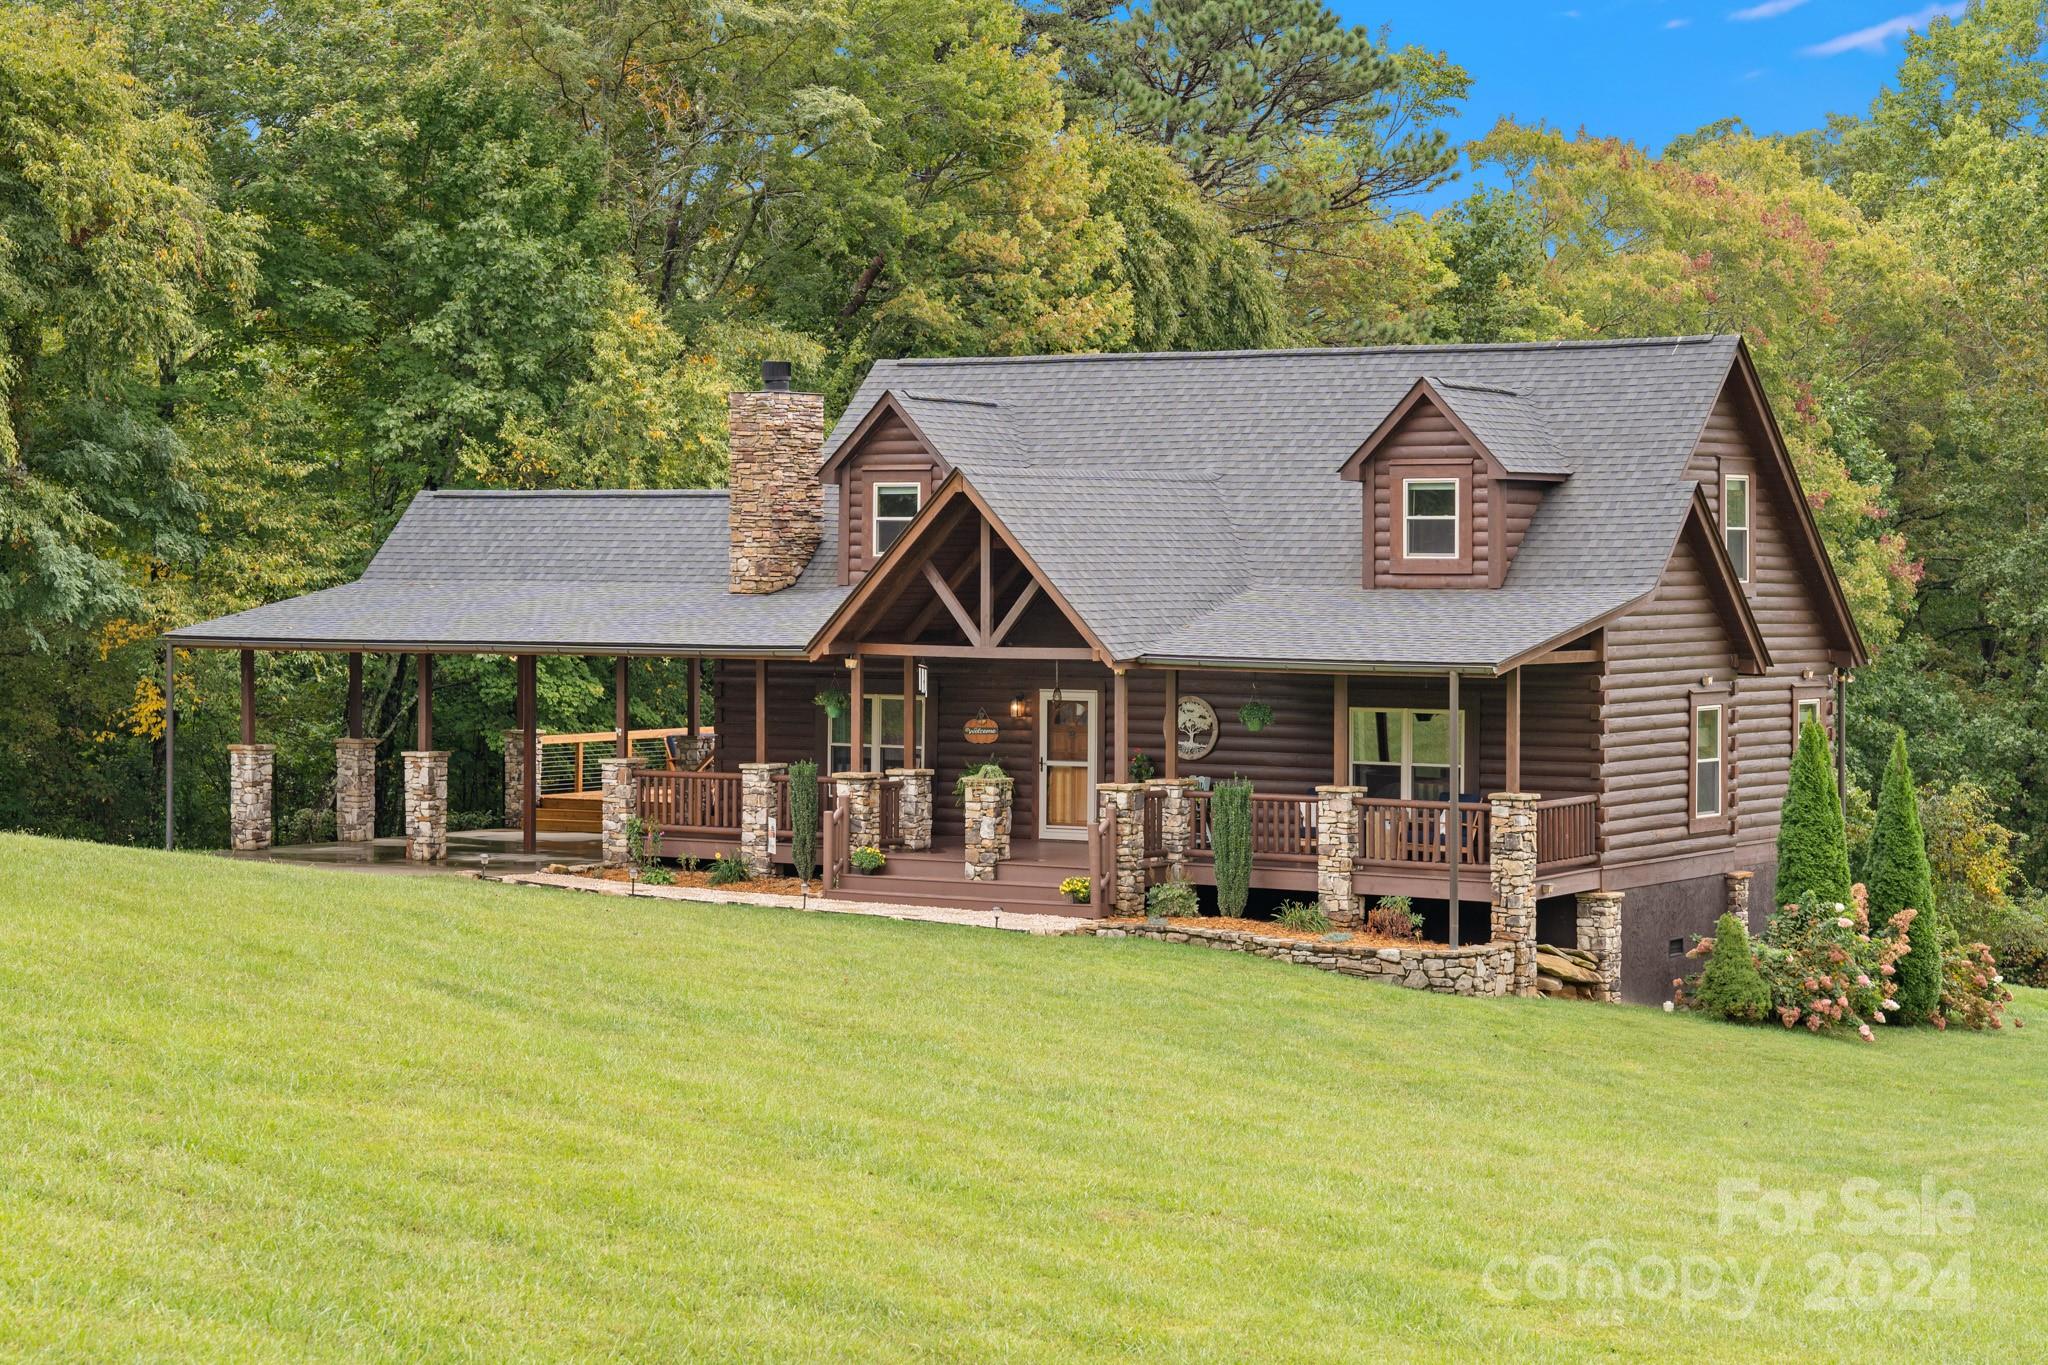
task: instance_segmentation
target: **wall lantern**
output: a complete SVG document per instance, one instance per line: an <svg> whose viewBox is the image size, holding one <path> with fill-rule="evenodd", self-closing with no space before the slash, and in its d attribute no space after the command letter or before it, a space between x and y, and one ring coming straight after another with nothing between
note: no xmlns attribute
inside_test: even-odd
<svg viewBox="0 0 2048 1365"><path fill-rule="evenodd" d="M1028 695L1024 693L1017 693L1011 700L1009 706L1009 715L1014 719L1025 719L1028 715Z"/></svg>

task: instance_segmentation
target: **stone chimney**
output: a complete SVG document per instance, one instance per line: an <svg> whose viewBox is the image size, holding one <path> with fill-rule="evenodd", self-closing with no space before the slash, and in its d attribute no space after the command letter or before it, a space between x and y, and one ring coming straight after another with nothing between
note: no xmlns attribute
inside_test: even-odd
<svg viewBox="0 0 2048 1365"><path fill-rule="evenodd" d="M763 391L729 394L730 475L729 480L730 591L764 595L793 585L821 543L824 495L816 471L825 434L822 396L789 391L789 363L770 361L763 364Z"/></svg>

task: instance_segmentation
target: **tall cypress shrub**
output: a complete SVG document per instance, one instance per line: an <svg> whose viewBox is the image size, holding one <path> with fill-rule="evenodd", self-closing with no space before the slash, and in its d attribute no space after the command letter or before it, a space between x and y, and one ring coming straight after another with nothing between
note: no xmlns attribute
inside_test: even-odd
<svg viewBox="0 0 2048 1365"><path fill-rule="evenodd" d="M819 795L816 763L801 760L789 767L792 856L797 876L808 883L817 870L820 826Z"/></svg>
<svg viewBox="0 0 2048 1365"><path fill-rule="evenodd" d="M1251 783L1239 778L1216 784L1212 795L1211 840L1214 857L1219 915L1226 917L1241 917L1247 905L1251 864Z"/></svg>
<svg viewBox="0 0 2048 1365"><path fill-rule="evenodd" d="M1898 911L1910 908L1918 912L1909 927L1910 949L1897 965L1893 993L1899 1005L1898 1020L1910 1024L1926 1022L1938 1008L1942 983L1942 955L1931 873L1918 808L1917 793L1902 732L1896 736L1883 777L1872 833L1868 864L1869 911L1873 927L1885 926Z"/></svg>
<svg viewBox="0 0 2048 1365"><path fill-rule="evenodd" d="M1791 766L1788 790L1782 806L1777 848L1776 901L1780 904L1812 896L1828 907L1849 902L1852 886L1842 812L1827 739L1819 724L1808 722L1802 731Z"/></svg>

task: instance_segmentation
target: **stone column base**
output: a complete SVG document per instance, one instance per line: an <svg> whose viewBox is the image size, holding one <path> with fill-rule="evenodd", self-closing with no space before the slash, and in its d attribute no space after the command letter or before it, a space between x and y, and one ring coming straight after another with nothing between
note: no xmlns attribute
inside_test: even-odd
<svg viewBox="0 0 2048 1365"><path fill-rule="evenodd" d="M1014 791L1013 778L970 779L964 786L965 828L965 875L968 881L995 881L997 873L997 864L1008 856L1010 815Z"/></svg>
<svg viewBox="0 0 2048 1365"><path fill-rule="evenodd" d="M1356 865L1362 848L1362 809L1359 803L1366 790L1363 786L1328 785L1316 787L1318 856L1317 869L1319 904L1333 924L1352 925L1363 924L1363 915L1355 881Z"/></svg>
<svg viewBox="0 0 2048 1365"><path fill-rule="evenodd" d="M1509 993L1526 996L1535 993L1535 937L1537 930L1535 879L1539 858L1536 835L1536 805L1539 799L1536 794L1503 792L1490 795L1489 853L1492 900L1492 940L1514 944L1514 974Z"/></svg>
<svg viewBox="0 0 2048 1365"><path fill-rule="evenodd" d="M229 745L230 771L230 825L231 847L238 852L268 849L273 843L272 814L275 746L267 744Z"/></svg>
<svg viewBox="0 0 2048 1365"><path fill-rule="evenodd" d="M1597 890L1577 894L1576 945L1596 958L1601 979L1600 998L1609 1002L1619 1001L1622 944L1620 910L1624 892Z"/></svg>
<svg viewBox="0 0 2048 1365"><path fill-rule="evenodd" d="M1097 786L1102 813L1114 820L1115 851L1112 904L1119 915L1142 915L1145 910L1147 876L1144 822L1145 785L1138 783L1104 783Z"/></svg>
<svg viewBox="0 0 2048 1365"><path fill-rule="evenodd" d="M847 801L847 833L849 849L882 846L880 772L840 772L832 775L836 795Z"/></svg>
<svg viewBox="0 0 2048 1365"><path fill-rule="evenodd" d="M1147 789L1160 792L1161 809L1160 832L1162 854L1166 861L1166 874L1169 880L1185 882L1187 858L1192 839L1193 805L1188 794L1198 785L1193 777L1172 779L1154 779L1147 782Z"/></svg>
<svg viewBox="0 0 2048 1365"><path fill-rule="evenodd" d="M751 874L758 877L769 875L776 864L772 825L779 808L778 779L787 774L789 765L785 763L739 764L741 779L741 856ZM794 837L794 829L780 831Z"/></svg>
<svg viewBox="0 0 2048 1365"><path fill-rule="evenodd" d="M431 862L444 860L447 854L448 774L448 751L407 751L402 754L404 766L404 805L407 858L412 861Z"/></svg>
<svg viewBox="0 0 2048 1365"><path fill-rule="evenodd" d="M605 759L601 761L601 838L602 860L606 867L622 867L634 863L639 851L632 847L628 824L638 815L638 790L637 775L643 761L635 757Z"/></svg>
<svg viewBox="0 0 2048 1365"><path fill-rule="evenodd" d="M932 843L933 811L933 768L899 768L887 770L886 776L899 784L899 835L905 850L929 850Z"/></svg>
<svg viewBox="0 0 2048 1365"><path fill-rule="evenodd" d="M524 812L524 772L523 731L509 728L502 733L503 785L503 803L506 825L512 828L522 827Z"/></svg>
<svg viewBox="0 0 2048 1365"><path fill-rule="evenodd" d="M1746 870L1725 873L1726 911L1738 917L1747 932L1756 933L1760 927L1751 923L1753 872Z"/></svg>
<svg viewBox="0 0 2048 1365"><path fill-rule="evenodd" d="M376 807L375 800L376 740L372 738L341 738L336 741L336 840L345 843L368 842L374 838Z"/></svg>

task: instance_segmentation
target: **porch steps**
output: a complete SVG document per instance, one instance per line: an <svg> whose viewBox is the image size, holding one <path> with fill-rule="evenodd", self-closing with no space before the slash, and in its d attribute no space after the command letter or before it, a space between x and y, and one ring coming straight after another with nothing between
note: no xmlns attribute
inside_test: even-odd
<svg viewBox="0 0 2048 1365"><path fill-rule="evenodd" d="M1089 916L1092 907L1070 903L1058 893L1058 883L1069 876L1086 876L1086 866L1011 859L1000 865L995 883L972 883L965 880L962 851L944 848L927 852L891 851L886 871L871 875L851 873L837 894L850 898L897 904L912 904L983 910L996 906L1019 913Z"/></svg>

